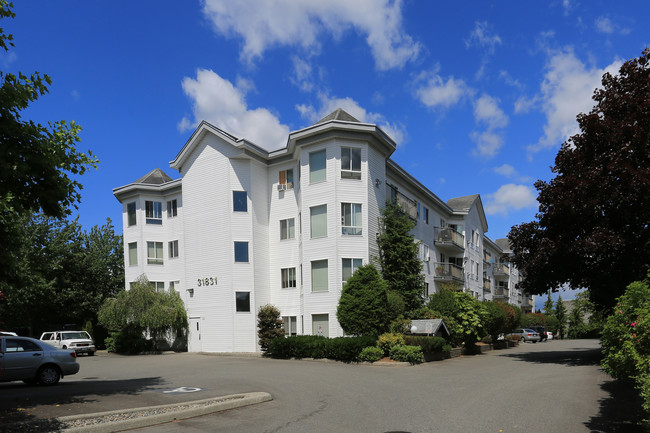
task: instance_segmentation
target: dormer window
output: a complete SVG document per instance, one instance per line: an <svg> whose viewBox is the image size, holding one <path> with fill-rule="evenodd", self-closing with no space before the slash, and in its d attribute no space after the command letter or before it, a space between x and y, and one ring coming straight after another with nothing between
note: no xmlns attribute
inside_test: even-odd
<svg viewBox="0 0 650 433"><path fill-rule="evenodd" d="M341 147L341 178L350 179L361 179L361 149L359 148Z"/></svg>

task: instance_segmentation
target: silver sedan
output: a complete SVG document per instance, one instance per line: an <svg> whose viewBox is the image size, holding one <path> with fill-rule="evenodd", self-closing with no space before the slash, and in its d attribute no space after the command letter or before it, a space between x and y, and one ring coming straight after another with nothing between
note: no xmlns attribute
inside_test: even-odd
<svg viewBox="0 0 650 433"><path fill-rule="evenodd" d="M510 335L518 336L522 342L526 342L531 341L535 343L541 340L540 334L534 330L530 329L521 328L513 331Z"/></svg>
<svg viewBox="0 0 650 433"><path fill-rule="evenodd" d="M21 380L28 384L35 384L52 385L57 384L62 377L78 373L80 367L77 361L75 351L56 348L33 338L13 336L0 336L0 382L5 382Z"/></svg>

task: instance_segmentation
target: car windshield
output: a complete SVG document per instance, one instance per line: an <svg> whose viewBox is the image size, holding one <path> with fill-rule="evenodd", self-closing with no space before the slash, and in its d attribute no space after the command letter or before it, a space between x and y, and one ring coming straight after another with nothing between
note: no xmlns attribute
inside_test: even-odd
<svg viewBox="0 0 650 433"><path fill-rule="evenodd" d="M73 339L89 339L89 336L84 332L66 332L62 333L62 339L66 340Z"/></svg>

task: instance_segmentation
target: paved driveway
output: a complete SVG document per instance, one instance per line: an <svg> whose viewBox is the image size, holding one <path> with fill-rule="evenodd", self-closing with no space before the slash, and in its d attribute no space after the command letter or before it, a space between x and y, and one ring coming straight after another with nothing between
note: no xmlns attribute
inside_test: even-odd
<svg viewBox="0 0 650 433"><path fill-rule="evenodd" d="M201 431L256 432L563 432L635 431L626 421L637 414L620 394L628 390L619 388L598 368L599 345L597 340L573 340L521 345L517 348L408 367L384 367L338 363L227 357L184 353L154 356L122 356L102 354L94 357L81 357L81 373L63 379L60 385L52 388L28 387L21 384L0 384L0 411L5 419L51 418L66 415L171 403L244 392L265 391L273 395L273 401L217 414L139 430L143 432Z"/></svg>

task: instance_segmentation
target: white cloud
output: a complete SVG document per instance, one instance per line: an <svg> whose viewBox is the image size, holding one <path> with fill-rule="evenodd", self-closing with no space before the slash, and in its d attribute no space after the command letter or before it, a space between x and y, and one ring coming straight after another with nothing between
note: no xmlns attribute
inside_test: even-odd
<svg viewBox="0 0 650 433"><path fill-rule="evenodd" d="M240 56L244 61L251 62L255 59L261 57L266 50L278 46L298 46L313 53L320 50L319 38L325 33L339 40L344 32L350 29L364 36L375 60L376 67L381 70L403 67L407 62L416 59L422 47L404 31L402 21L402 0L339 0L317 1L273 0L203 0L203 13L212 23L217 32L227 37L242 37L244 43Z"/></svg>
<svg viewBox="0 0 650 433"><path fill-rule="evenodd" d="M489 194L486 198L486 213L489 215L499 214L506 215L513 210L520 210L526 208L533 208L537 206L536 195L532 188L524 185L510 184L502 185L494 194Z"/></svg>
<svg viewBox="0 0 650 433"><path fill-rule="evenodd" d="M405 129L403 125L389 121L382 115L378 113L369 112L358 104L355 100L349 97L343 98L331 97L326 94L322 93L318 95L320 102L320 108L316 109L311 105L297 105L296 109L300 112L302 117L312 122L316 122L328 114L340 108L347 112L361 122L376 124L386 133L399 145L404 143L407 137Z"/></svg>
<svg viewBox="0 0 650 433"><path fill-rule="evenodd" d="M474 116L477 123L486 125L486 130L482 132L473 131L469 136L477 143L477 147L474 151L475 156L487 157L491 157L495 156L503 145L503 139L501 129L508 125L509 118L498 106L499 100L484 93L481 97L474 101Z"/></svg>
<svg viewBox="0 0 650 433"><path fill-rule="evenodd" d="M439 66L432 71L424 71L414 80L416 85L415 96L429 108L448 108L459 103L464 99L472 95L473 91L467 86L463 80L457 80L451 76L445 81L438 73Z"/></svg>
<svg viewBox="0 0 650 433"><path fill-rule="evenodd" d="M629 34L631 30L618 24L613 22L609 17L605 16L600 16L595 21L595 26L597 30L602 33L608 34L612 34L617 32L623 34Z"/></svg>
<svg viewBox="0 0 650 433"><path fill-rule="evenodd" d="M469 37L465 42L466 47L476 46L487 49L488 53L493 53L496 46L502 43L501 39L498 35L490 33L488 23L485 21L479 22L477 21L474 28Z"/></svg>
<svg viewBox="0 0 650 433"><path fill-rule="evenodd" d="M516 175L516 171L514 167L508 164L504 164L502 165L494 168L494 171L499 174L509 177Z"/></svg>
<svg viewBox="0 0 650 433"><path fill-rule="evenodd" d="M544 149L553 148L557 146L579 131L575 117L580 113L586 113L590 111L594 104L592 97L594 90L601 85L602 75L606 72L616 75L622 61L618 59L603 69L595 67L589 68L575 56L571 48L550 54L546 67L546 73L540 89L540 93L528 101L531 107L541 111L546 117L546 123L544 127L544 136L540 138L538 142L527 147L529 156Z"/></svg>
<svg viewBox="0 0 650 433"><path fill-rule="evenodd" d="M302 90L307 92L311 91L314 86L312 75L312 68L311 64L306 61L302 58L296 55L292 56L292 61L294 69L294 75L291 79L292 83Z"/></svg>
<svg viewBox="0 0 650 433"><path fill-rule="evenodd" d="M178 123L179 130L184 131L196 126L203 120L208 122L239 138L244 138L268 150L278 149L285 146L289 132L288 126L281 124L278 118L266 108L249 109L245 101L246 91L253 87L252 82L245 80L238 80L237 87L211 70L198 69L196 79L185 77L182 82L182 86L185 93L192 101L194 121L186 117Z"/></svg>

